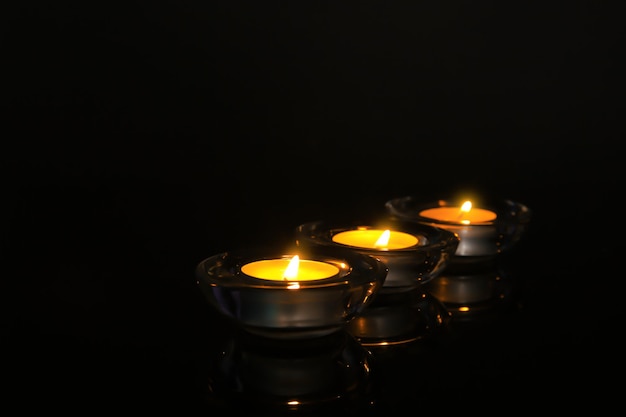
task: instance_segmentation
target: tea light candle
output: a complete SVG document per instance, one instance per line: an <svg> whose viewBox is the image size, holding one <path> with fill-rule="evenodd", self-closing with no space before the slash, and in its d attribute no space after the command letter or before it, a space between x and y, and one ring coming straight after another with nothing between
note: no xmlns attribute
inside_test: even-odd
<svg viewBox="0 0 626 417"><path fill-rule="evenodd" d="M472 207L472 202L468 200L463 203L460 207L456 207L444 206L422 210L419 214L423 217L435 220L462 224L466 225L471 224L489 222L496 220L497 214L493 211L485 209Z"/></svg>
<svg viewBox="0 0 626 417"><path fill-rule="evenodd" d="M350 249L362 254L372 256L382 261L389 269L381 291L405 291L414 288L431 279L441 271L457 247L458 239L456 235L442 229L410 222L384 219L370 224L334 225L319 221L302 224L296 229L296 240L299 246L304 248L321 247L340 247Z"/></svg>
<svg viewBox="0 0 626 417"><path fill-rule="evenodd" d="M284 339L306 339L327 335L342 329L346 323L368 305L382 286L388 269L379 259L343 248L316 248L309 250L293 247L284 252L271 246L262 247L216 254L200 262L196 267L197 283L209 302L218 311L235 322L248 332L271 338Z"/></svg>
<svg viewBox="0 0 626 417"><path fill-rule="evenodd" d="M332 240L337 243L360 248L385 250L404 249L418 244L418 238L410 234L396 231L373 229L359 228L355 230L350 230L338 233L332 236Z"/></svg>
<svg viewBox="0 0 626 417"><path fill-rule="evenodd" d="M472 200L466 200L461 206L446 200L421 203L411 196L388 200L385 205L388 212L395 218L416 222L444 229L456 234L459 238L459 244L454 254L453 261L468 261L473 262L491 258L513 246L521 237L530 219L530 211L526 206L509 200L495 201L489 201L486 207L473 207Z"/></svg>
<svg viewBox="0 0 626 417"><path fill-rule="evenodd" d="M242 266L241 271L247 275L255 278L279 281L306 281L330 278L336 276L339 272L339 268L334 265L325 262L309 260L300 260L299 256L295 255L291 259L285 258L254 261Z"/></svg>
<svg viewBox="0 0 626 417"><path fill-rule="evenodd" d="M496 230L492 222L497 219L497 215L494 211L480 208L473 208L470 200L464 202L461 206L443 206L432 208L428 208L419 212L419 216L429 220L433 220L437 226L451 231L459 236L460 240L455 256L477 256L490 255L494 252L497 252L497 239Z"/></svg>
<svg viewBox="0 0 626 417"><path fill-rule="evenodd" d="M456 256L479 256L492 255L498 252L497 233L493 221L497 219L497 214L493 211L480 208L472 208L472 201L466 201L460 206L445 206L428 208L419 212L419 215L427 220L432 220L434 225L441 227L457 234L460 240L459 245L455 253Z"/></svg>
<svg viewBox="0 0 626 417"><path fill-rule="evenodd" d="M334 243L351 247L364 253L375 256L383 261L390 268L382 288L401 287L415 287L418 283L415 268L419 261L416 252L406 250L417 245L420 240L415 236L407 233L394 230L363 227L357 227L356 229L343 231L332 235L331 239Z"/></svg>
<svg viewBox="0 0 626 417"><path fill-rule="evenodd" d="M464 202L461 206L444 206L428 208L419 212L419 216L427 220L433 221L433 225L444 228L458 235L460 239L459 245L455 253L456 256L478 256L491 255L498 252L497 243L497 234L493 221L497 219L497 215L494 211L480 208L472 208L472 204L469 200Z"/></svg>

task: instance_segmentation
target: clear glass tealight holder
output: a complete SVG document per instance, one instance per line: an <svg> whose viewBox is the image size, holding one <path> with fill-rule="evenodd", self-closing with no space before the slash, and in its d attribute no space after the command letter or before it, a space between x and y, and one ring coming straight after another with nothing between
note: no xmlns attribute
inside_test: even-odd
<svg viewBox="0 0 626 417"><path fill-rule="evenodd" d="M416 196L405 196L392 199L385 203L385 208L392 217L403 220L445 229L456 234L459 238L459 243L453 257L453 262L457 263L466 262L480 262L492 259L502 253L509 251L518 243L528 228L531 217L531 210L524 204L507 199L486 199L482 201L480 207L463 212L459 204L451 199L442 199L434 201L422 201Z"/></svg>
<svg viewBox="0 0 626 417"><path fill-rule="evenodd" d="M341 330L372 301L383 284L388 270L385 264L374 257L340 248L324 247L304 248L298 247L280 248L267 246L224 252L205 258L196 267L197 284L208 301L216 310L248 332L265 337L283 339L298 339L320 337ZM291 268L296 258L298 267Z"/></svg>
<svg viewBox="0 0 626 417"><path fill-rule="evenodd" d="M422 285L435 277L443 271L451 256L455 253L459 240L455 234L440 228L391 218L381 218L365 222L361 221L349 222L315 221L302 224L297 227L295 232L297 246L304 248L328 248L347 249L379 259L387 266L388 272L381 292L407 291Z"/></svg>

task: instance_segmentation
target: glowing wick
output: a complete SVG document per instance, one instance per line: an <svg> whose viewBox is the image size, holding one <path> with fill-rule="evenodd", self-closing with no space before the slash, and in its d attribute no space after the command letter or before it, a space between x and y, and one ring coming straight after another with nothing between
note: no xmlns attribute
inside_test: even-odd
<svg viewBox="0 0 626 417"><path fill-rule="evenodd" d="M389 242L390 236L390 230L385 230L380 236L375 243L375 247L380 248L386 248Z"/></svg>
<svg viewBox="0 0 626 417"><path fill-rule="evenodd" d="M283 274L283 279L285 280L294 279L298 276L299 262L299 256L295 255L290 261L288 265Z"/></svg>
<svg viewBox="0 0 626 417"><path fill-rule="evenodd" d="M459 215L459 219L462 224L470 224L470 220L466 219L463 219L464 216L471 211L472 207L472 203L468 200L463 203L460 209Z"/></svg>

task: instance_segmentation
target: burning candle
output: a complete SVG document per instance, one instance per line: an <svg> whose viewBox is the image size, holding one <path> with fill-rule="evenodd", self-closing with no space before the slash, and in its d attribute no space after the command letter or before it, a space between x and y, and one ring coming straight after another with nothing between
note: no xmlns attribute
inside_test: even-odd
<svg viewBox="0 0 626 417"><path fill-rule="evenodd" d="M332 240L337 243L360 248L386 250L404 249L418 244L418 238L410 234L397 231L375 229L359 228L354 230L350 230L338 233L332 236Z"/></svg>
<svg viewBox="0 0 626 417"><path fill-rule="evenodd" d="M369 304L383 283L387 272L387 267L381 260L344 248L314 248L306 251L295 247L285 252L270 246L216 254L200 262L196 267L197 283L209 302L219 312L233 320L249 332L271 338L288 339L311 338L330 334L343 328L347 322Z"/></svg>
<svg viewBox="0 0 626 417"><path fill-rule="evenodd" d="M520 239L530 220L530 210L524 205L510 200L494 201L489 201L486 207L478 208L473 206L472 200L466 200L463 204L459 205L446 200L421 203L411 196L388 200L385 205L388 212L395 218L412 221L444 229L454 233L459 237L459 243L454 255L454 261L465 260L473 261L491 258L513 246Z"/></svg>
<svg viewBox="0 0 626 417"><path fill-rule="evenodd" d="M349 230L345 230L332 234L331 241L339 245L348 246L368 255L376 256L390 268L382 288L411 288L419 284L419 269L420 261L416 251L411 249L416 247L420 240L415 235L395 230L376 228L370 228L366 226L362 226Z"/></svg>
<svg viewBox="0 0 626 417"><path fill-rule="evenodd" d="M242 266L241 271L247 275L256 278L268 280L283 281L306 281L330 278L336 276L339 272L339 268L329 263L311 260L300 260L299 256L295 255L290 259L286 258L262 260L251 262Z"/></svg>
<svg viewBox="0 0 626 417"><path fill-rule="evenodd" d="M446 206L425 209L420 212L420 216L430 219L467 225L471 224L489 222L496 220L497 215L494 211L480 208L473 208L471 200L466 200L460 207Z"/></svg>
<svg viewBox="0 0 626 417"><path fill-rule="evenodd" d="M414 288L431 279L441 271L454 252L458 244L457 236L445 230L415 223L385 219L369 225L365 224L334 225L321 221L302 224L296 229L296 240L299 246L304 248L321 247L342 247L380 259L389 269L382 289L386 291L404 291Z"/></svg>

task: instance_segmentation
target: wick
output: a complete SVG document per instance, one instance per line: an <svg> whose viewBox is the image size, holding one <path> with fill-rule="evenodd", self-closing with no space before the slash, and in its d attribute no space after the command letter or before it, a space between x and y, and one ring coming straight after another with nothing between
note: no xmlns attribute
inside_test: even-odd
<svg viewBox="0 0 626 417"><path fill-rule="evenodd" d="M462 220L462 219L466 213L469 213L472 207L472 205L471 201L468 200L463 203L460 209L459 215L458 216L458 220Z"/></svg>

